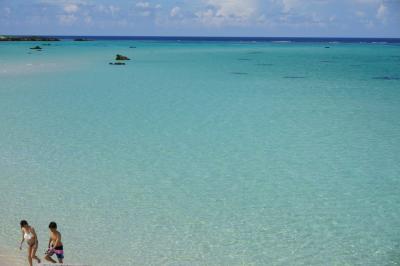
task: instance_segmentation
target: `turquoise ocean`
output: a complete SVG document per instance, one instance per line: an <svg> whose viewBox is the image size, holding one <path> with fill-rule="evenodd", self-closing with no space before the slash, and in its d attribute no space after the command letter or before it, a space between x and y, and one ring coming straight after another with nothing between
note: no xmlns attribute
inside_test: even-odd
<svg viewBox="0 0 400 266"><path fill-rule="evenodd" d="M17 250L20 239L19 220L25 219L36 228L40 241L38 254L42 257L48 241L48 222L56 221L63 236L66 262L105 266L112 265L400 265L400 45L388 43L267 42L212 41L98 40L89 42L61 41L44 47L43 43L15 42L0 42L0 249ZM118 53L132 58L123 66L109 65ZM28 49L39 44L44 48L41 52Z"/></svg>

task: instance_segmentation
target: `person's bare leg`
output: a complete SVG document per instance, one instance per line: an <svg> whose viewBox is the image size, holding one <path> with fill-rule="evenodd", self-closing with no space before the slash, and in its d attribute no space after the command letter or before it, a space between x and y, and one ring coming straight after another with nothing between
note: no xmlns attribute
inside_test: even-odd
<svg viewBox="0 0 400 266"><path fill-rule="evenodd" d="M45 258L45 260L49 261L53 263L58 263L48 255L46 255Z"/></svg>
<svg viewBox="0 0 400 266"><path fill-rule="evenodd" d="M36 243L32 248L31 254L31 258L37 260L38 263L42 262L41 261L36 255L36 254L38 247Z"/></svg>
<svg viewBox="0 0 400 266"><path fill-rule="evenodd" d="M33 266L31 254L32 250L32 246L30 244L28 247L28 260L29 266Z"/></svg>

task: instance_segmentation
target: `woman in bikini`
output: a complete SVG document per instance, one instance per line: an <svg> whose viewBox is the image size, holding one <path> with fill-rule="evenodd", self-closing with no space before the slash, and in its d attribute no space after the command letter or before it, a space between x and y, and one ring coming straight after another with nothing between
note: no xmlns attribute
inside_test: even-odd
<svg viewBox="0 0 400 266"><path fill-rule="evenodd" d="M38 239L35 231L33 227L30 226L26 220L22 220L20 223L22 234L22 239L20 245L20 250L22 249L22 245L25 239L28 245L28 261L30 266L32 266L33 265L32 260L33 259L37 260L38 263L41 263L40 259L36 256L36 252L38 248Z"/></svg>

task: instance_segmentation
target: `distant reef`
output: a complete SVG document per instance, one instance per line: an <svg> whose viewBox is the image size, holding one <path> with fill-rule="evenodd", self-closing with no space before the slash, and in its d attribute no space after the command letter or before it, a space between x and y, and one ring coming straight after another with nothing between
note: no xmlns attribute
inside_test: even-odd
<svg viewBox="0 0 400 266"><path fill-rule="evenodd" d="M85 41L92 41L94 40L83 38L75 38L74 41L82 41L80 42Z"/></svg>
<svg viewBox="0 0 400 266"><path fill-rule="evenodd" d="M52 37L34 36L10 36L0 35L0 41L47 41L45 42L54 41L60 41L60 39Z"/></svg>

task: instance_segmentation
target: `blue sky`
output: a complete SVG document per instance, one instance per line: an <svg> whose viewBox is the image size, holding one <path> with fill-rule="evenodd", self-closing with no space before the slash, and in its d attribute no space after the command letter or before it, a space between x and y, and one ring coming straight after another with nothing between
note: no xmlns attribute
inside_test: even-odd
<svg viewBox="0 0 400 266"><path fill-rule="evenodd" d="M38 34L61 35L145 35L204 36L284 36L345 37L400 37L400 0L0 0L0 34Z"/></svg>

